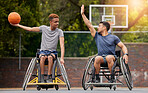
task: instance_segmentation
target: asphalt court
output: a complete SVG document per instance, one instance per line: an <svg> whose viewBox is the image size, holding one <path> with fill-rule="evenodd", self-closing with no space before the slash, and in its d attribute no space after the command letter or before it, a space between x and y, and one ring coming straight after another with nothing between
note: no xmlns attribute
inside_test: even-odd
<svg viewBox="0 0 148 93"><path fill-rule="evenodd" d="M56 90L52 88L53 89L47 89L49 90L42 89L39 91L36 90L36 88L28 88L24 91L20 88L0 88L0 93L38 93L36 92L45 93L50 93L48 92L53 93L100 93L98 92L103 93L101 92L106 93L116 93L114 92L119 93L148 93L148 87L144 88L133 88L133 90L131 91L128 90L128 88L117 88L115 92L113 89L111 90L108 88L95 88L91 91L90 89L86 90L86 91L81 88L71 88L70 92L69 90L66 89L68 88L59 88L59 89L57 92Z"/></svg>

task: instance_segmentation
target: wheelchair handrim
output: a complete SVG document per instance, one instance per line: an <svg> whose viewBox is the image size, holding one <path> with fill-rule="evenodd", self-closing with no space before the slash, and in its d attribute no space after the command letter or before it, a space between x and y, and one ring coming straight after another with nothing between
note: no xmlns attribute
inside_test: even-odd
<svg viewBox="0 0 148 93"><path fill-rule="evenodd" d="M130 90L132 90L133 86L132 76L131 75L128 65L126 66L124 61L121 59L120 63L121 61L121 68L124 78L129 89Z"/></svg>
<svg viewBox="0 0 148 93"><path fill-rule="evenodd" d="M85 68L85 69L82 80L82 86L84 90L86 90L92 85L87 85L85 84L86 82L89 83L91 78L88 76L89 78L87 82L86 79L88 74L88 70L90 67L93 60L93 58L91 58L88 62Z"/></svg>

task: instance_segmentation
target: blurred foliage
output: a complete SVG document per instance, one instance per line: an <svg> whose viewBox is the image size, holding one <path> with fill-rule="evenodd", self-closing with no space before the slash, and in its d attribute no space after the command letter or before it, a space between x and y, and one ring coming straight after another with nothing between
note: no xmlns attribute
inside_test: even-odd
<svg viewBox="0 0 148 93"><path fill-rule="evenodd" d="M21 33L22 39L22 55L25 56L32 56L34 53L31 51L36 51L36 48L39 47L40 38L40 34L38 33L29 33L25 31L24 30L17 27L11 26L8 21L8 17L9 13L14 12L14 11L19 13L21 17L21 21L20 24L30 26L39 26L40 21L40 17L39 6L38 0L4 0L0 0L0 12L1 10L0 19L0 57L15 57L19 55L19 37Z"/></svg>
<svg viewBox="0 0 148 93"><path fill-rule="evenodd" d="M66 53L65 51L65 56L72 57L85 57L93 55L97 53L97 49L95 41L91 35L86 33L80 34L76 33L78 34L74 33L76 34L72 33L65 33L65 38L64 36L65 40L65 49ZM60 48L58 48L58 51L60 51Z"/></svg>
<svg viewBox="0 0 148 93"><path fill-rule="evenodd" d="M32 27L34 27L42 25L49 25L48 16L49 14L54 13L58 14L60 17L60 21L59 28L63 30L64 31L88 31L87 27L84 23L80 13L80 9L82 4L86 5L85 6L85 13L88 18L89 12L89 5L92 4L120 4L124 5L124 4L129 6L129 25L138 17L140 10L141 12L144 8L148 7L148 3L147 0L140 0L138 1L142 1L143 5L139 7L135 5L134 8L131 2L132 0L0 0L0 12L1 10L0 19L0 57L17 57L19 54L19 41L20 35L21 33L22 42L21 40L22 55L23 57L34 56L35 56L37 48L40 48L41 34L42 33L27 32L20 28L11 26L8 21L7 18L9 13L14 11L19 13L21 16L21 20L20 24ZM71 56L75 57L76 56L83 57L92 55L96 53L97 53L95 42L90 34L65 34L65 56L67 57ZM148 42L148 34L146 33L138 33L134 34L124 34L120 35L120 39L124 42ZM129 30L130 31L148 31L148 12L144 12L144 13ZM60 48L58 43L58 47L59 55L60 57ZM119 30L123 30L125 29L121 29Z"/></svg>

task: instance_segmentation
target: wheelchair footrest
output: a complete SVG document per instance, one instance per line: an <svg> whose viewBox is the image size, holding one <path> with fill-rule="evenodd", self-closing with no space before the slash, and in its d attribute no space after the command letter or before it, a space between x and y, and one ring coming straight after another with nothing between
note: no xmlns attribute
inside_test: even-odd
<svg viewBox="0 0 148 93"><path fill-rule="evenodd" d="M40 87L44 89L45 88L53 88L55 86L53 85L37 85Z"/></svg>
<svg viewBox="0 0 148 93"><path fill-rule="evenodd" d="M59 76L58 77L63 75L59 74L55 77Z"/></svg>
<svg viewBox="0 0 148 93"><path fill-rule="evenodd" d="M26 85L66 85L66 83L29 83Z"/></svg>
<svg viewBox="0 0 148 93"><path fill-rule="evenodd" d="M37 77L39 77L35 74L32 74L32 76Z"/></svg>
<svg viewBox="0 0 148 93"><path fill-rule="evenodd" d="M103 86L108 85L122 85L122 83L84 83L87 85L101 85L99 86L105 85Z"/></svg>

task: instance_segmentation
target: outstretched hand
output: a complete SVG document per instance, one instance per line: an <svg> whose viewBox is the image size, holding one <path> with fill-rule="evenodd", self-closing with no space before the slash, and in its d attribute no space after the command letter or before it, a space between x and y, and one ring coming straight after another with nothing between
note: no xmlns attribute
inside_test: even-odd
<svg viewBox="0 0 148 93"><path fill-rule="evenodd" d="M81 15L84 14L84 5L82 5L81 8Z"/></svg>
<svg viewBox="0 0 148 93"><path fill-rule="evenodd" d="M20 24L15 24L9 23L13 26L18 26Z"/></svg>

